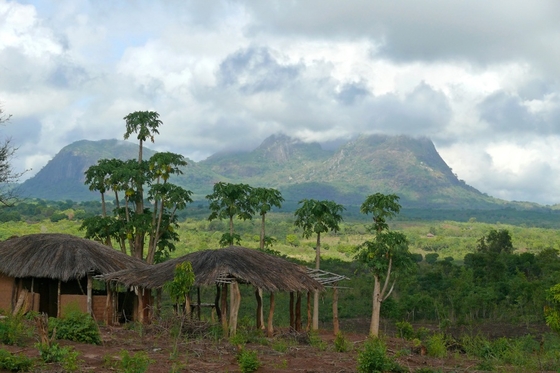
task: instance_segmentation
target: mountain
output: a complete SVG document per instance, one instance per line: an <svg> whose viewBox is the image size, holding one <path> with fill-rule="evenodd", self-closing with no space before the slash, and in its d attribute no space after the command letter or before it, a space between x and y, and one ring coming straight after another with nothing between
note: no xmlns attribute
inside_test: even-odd
<svg viewBox="0 0 560 373"><path fill-rule="evenodd" d="M17 194L24 198L36 198L52 200L64 200L68 199L77 201L84 200L91 200L99 198L99 193L89 191L88 187L83 184L85 179L84 172L99 159L108 158L116 158L124 160L138 157L138 146L133 143L113 139L109 140L92 141L84 140L75 142L65 147L34 176L21 184L17 189ZM144 155L148 157L156 153L149 149L144 149Z"/></svg>
<svg viewBox="0 0 560 373"><path fill-rule="evenodd" d="M215 182L222 181L278 188L290 205L304 198L331 199L344 204L359 205L367 195L377 192L394 193L400 196L402 205L408 207L455 208L493 208L502 207L508 203L488 196L459 180L441 157L429 139L380 135L361 136L343 144L336 150L324 150L319 143L306 143L285 135L273 135L263 141L261 145L252 151L218 153L200 162L189 161L183 175L174 178L174 182L193 191L195 199L201 200L210 193ZM90 141L82 140L66 146L36 175L22 184L19 190L21 196L55 200L83 200L98 199L98 194L89 191L83 183L85 170L102 158L113 158L128 159L137 157L137 144L114 140ZM154 153L146 149L146 158Z"/></svg>

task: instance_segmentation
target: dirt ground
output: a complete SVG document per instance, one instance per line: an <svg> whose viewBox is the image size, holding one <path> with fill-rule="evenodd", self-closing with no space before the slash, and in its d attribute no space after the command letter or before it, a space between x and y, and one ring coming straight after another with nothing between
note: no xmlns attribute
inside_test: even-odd
<svg viewBox="0 0 560 373"><path fill-rule="evenodd" d="M182 339L178 346L176 357L172 358L174 344L167 331L157 326L148 326L141 331L123 327L101 327L102 345L91 345L66 341L58 341L63 346L71 346L79 352L80 372L114 372L118 371L107 364L108 360L116 360L121 358L121 351L125 350L132 354L142 351L146 352L152 361L147 371L152 373L171 372L240 372L236 357L240 348L223 339L219 340L206 336ZM349 320L341 322L341 328L351 345L351 351L341 353L334 350L334 337L331 330L321 329L318 337L324 342L323 348L311 346L305 336L297 335L286 330L279 330L273 339L262 339L257 343L248 343L244 348L257 351L261 365L257 372L356 372L356 363L359 350L367 337L368 325L367 320ZM399 364L413 373L420 368L431 368L435 371L446 372L476 372L477 360L471 359L459 352L449 352L446 358L440 359L424 356L421 349L413 347L411 343L395 337L395 332L387 322L380 327L385 336L389 355L395 357ZM520 335L539 333L538 329L529 329L525 326L519 326L517 331L511 326L494 325L487 331L495 333L504 332ZM22 353L32 357L40 358L32 340L26 347L8 346L0 346L12 352ZM35 372L64 372L59 364L47 364L36 369ZM484 328L477 330L484 333Z"/></svg>

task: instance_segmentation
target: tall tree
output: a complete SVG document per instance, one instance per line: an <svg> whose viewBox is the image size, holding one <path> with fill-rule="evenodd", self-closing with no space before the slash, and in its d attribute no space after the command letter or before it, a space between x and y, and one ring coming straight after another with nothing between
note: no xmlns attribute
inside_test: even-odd
<svg viewBox="0 0 560 373"><path fill-rule="evenodd" d="M229 233L223 234L219 244L225 246L240 242L240 236L234 233L233 219L236 217L242 220L250 220L255 212L250 198L253 188L246 184L236 184L221 182L217 182L213 188L213 193L206 196L209 201L209 208L211 212L208 218L209 222L216 219L229 219Z"/></svg>
<svg viewBox="0 0 560 373"><path fill-rule="evenodd" d="M261 251L265 246L265 242L267 238L265 234L265 222L266 214L274 207L280 208L284 199L281 194L281 192L275 189L271 188L257 187L252 190L251 195L251 200L256 212L261 216L260 245Z"/></svg>
<svg viewBox="0 0 560 373"><path fill-rule="evenodd" d="M371 269L374 279L372 314L370 326L370 335L378 336L379 331L380 311L382 302L390 296L395 285L395 281L388 287L391 276L395 269L406 269L413 264L412 258L408 249L408 242L404 233L390 231L387 220L399 213L401 207L398 201L399 197L393 194L387 195L377 193L367 197L361 207L361 213L373 215L373 225L371 230L374 235L373 239L365 242L361 245L356 257L361 262ZM383 287L380 286L383 279Z"/></svg>
<svg viewBox="0 0 560 373"><path fill-rule="evenodd" d="M339 225L343 219L341 214L344 209L342 205L336 203L330 200L324 200L320 201L312 199L304 199L299 202L300 207L296 210L294 214L296 218L294 224L303 229L303 237L308 238L315 233L317 235L315 268L320 269L321 233L326 233L330 231L337 232L339 229ZM313 320L312 326L314 330L318 329L319 292L315 290L314 297Z"/></svg>
<svg viewBox="0 0 560 373"><path fill-rule="evenodd" d="M115 194L115 205L112 216L93 217L84 220L81 228L86 230L86 237L96 239L112 246L111 240L115 239L123 252L129 251L131 255L152 264L166 256L175 248L173 242L179 239L174 229L177 225L176 212L192 201L191 192L169 182L171 175L182 173L181 168L188 165L183 156L167 152L154 154L149 160L142 159L143 143L148 139L153 140L153 136L162 122L158 120L159 114L152 112L135 112L125 117L126 123L125 139L134 132L138 132L139 148L139 155L137 160L132 159L125 161L114 159L103 159L86 171L86 182L91 190L99 190L103 202L105 193L110 190ZM144 185L147 189L147 200L151 202L151 206L145 207ZM146 257L144 254L146 234L149 238ZM104 216L107 208L103 208Z"/></svg>
<svg viewBox="0 0 560 373"><path fill-rule="evenodd" d="M13 170L11 163L13 157L17 149L12 144L10 138L5 138L1 144L0 142L0 204L6 206L12 206L15 199L15 196L10 184L15 184L23 173L18 173ZM6 124L12 116L10 115L5 115L1 107L0 108L0 125Z"/></svg>

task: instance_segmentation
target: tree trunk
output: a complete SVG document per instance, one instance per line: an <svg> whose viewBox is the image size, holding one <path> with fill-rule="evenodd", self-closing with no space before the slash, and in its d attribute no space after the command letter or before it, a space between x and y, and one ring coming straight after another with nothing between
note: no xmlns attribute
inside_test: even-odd
<svg viewBox="0 0 560 373"><path fill-rule="evenodd" d="M372 315L370 327L370 335L377 337L379 334L380 312L381 304L380 283L378 275L374 275L374 283L373 298Z"/></svg>

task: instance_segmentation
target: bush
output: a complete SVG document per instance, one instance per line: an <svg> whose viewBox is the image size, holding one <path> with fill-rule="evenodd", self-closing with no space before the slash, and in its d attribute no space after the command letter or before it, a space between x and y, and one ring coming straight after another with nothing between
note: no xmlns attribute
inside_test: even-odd
<svg viewBox="0 0 560 373"><path fill-rule="evenodd" d="M91 344L100 344L101 340L98 327L93 318L88 314L75 309L67 310L65 317L61 318L49 318L49 332L51 335L56 328L56 336L58 339L62 339Z"/></svg>
<svg viewBox="0 0 560 373"><path fill-rule="evenodd" d="M237 356L237 361L242 373L248 373L256 371L260 367L260 363L258 359L257 352L244 349L242 348Z"/></svg>
<svg viewBox="0 0 560 373"><path fill-rule="evenodd" d="M363 373L379 373L392 370L394 363L387 355L387 351L385 343L381 339L374 337L370 337L364 344L363 348L358 355L357 368L358 372Z"/></svg>
<svg viewBox="0 0 560 373"><path fill-rule="evenodd" d="M1 342L7 345L23 345L25 338L31 337L32 331L25 323L22 314L13 315L9 314L4 319L0 320L0 342Z"/></svg>
<svg viewBox="0 0 560 373"><path fill-rule="evenodd" d="M427 354L433 357L442 358L447 355L447 350L444 335L439 333L433 335L428 338L426 344Z"/></svg>
<svg viewBox="0 0 560 373"><path fill-rule="evenodd" d="M146 352L142 351L138 352L131 356L126 350L121 350L121 357L120 366L120 370L124 373L142 373L147 371L148 367L153 361L148 356Z"/></svg>
<svg viewBox="0 0 560 373"><path fill-rule="evenodd" d="M396 322L396 326L398 333L399 337L400 337L406 340L412 340L414 336L414 331L413 327L409 322L405 321L400 321L402 322Z"/></svg>
<svg viewBox="0 0 560 373"><path fill-rule="evenodd" d="M335 351L340 352L345 352L349 351L351 347L350 343L345 337L342 332L338 332L335 337L334 342Z"/></svg>
<svg viewBox="0 0 560 373"><path fill-rule="evenodd" d="M32 359L20 354L13 354L4 349L0 349L0 369L4 370L13 371L28 371L33 365L33 361Z"/></svg>

